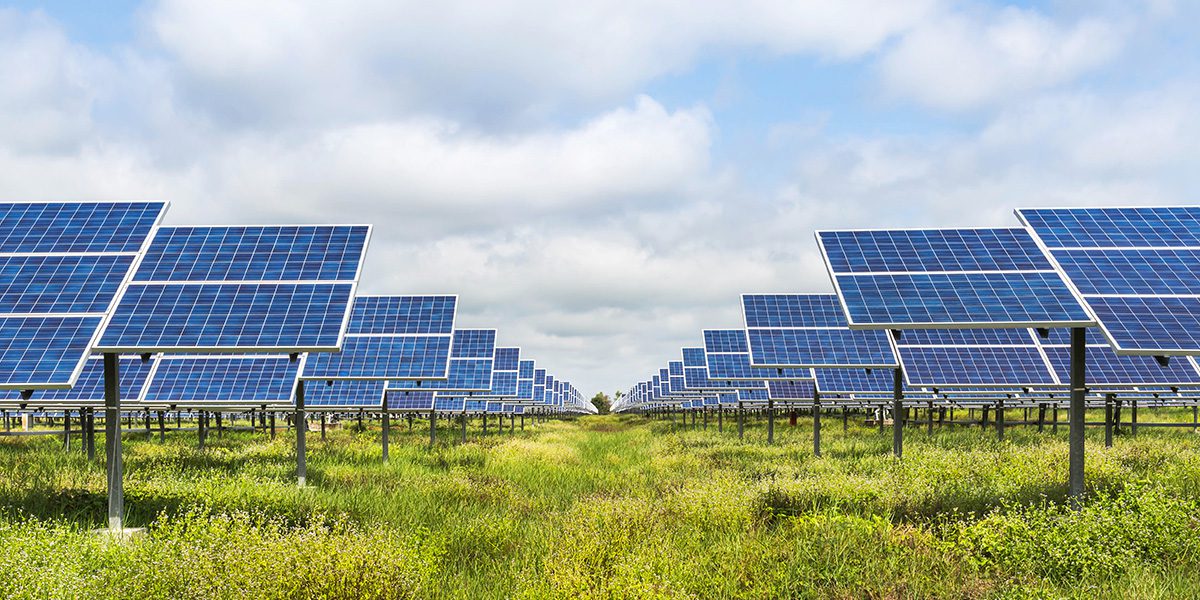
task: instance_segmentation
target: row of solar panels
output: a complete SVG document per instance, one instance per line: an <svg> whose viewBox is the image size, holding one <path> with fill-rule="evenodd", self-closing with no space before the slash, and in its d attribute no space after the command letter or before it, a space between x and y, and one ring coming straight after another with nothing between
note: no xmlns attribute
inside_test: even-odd
<svg viewBox="0 0 1200 600"><path fill-rule="evenodd" d="M298 381L321 380L326 384L307 386L306 406L383 406L384 398L416 406L418 397L443 398L507 399L513 405L541 404L558 410L587 411L576 388L521 359L518 348L495 348L496 330L455 329L456 296L367 296L355 294L371 230L367 225L162 227L166 202L32 203L0 203L0 403L5 405L52 404L84 405L102 402L106 374L97 353L135 355L117 362L122 398L157 405L289 405L303 388Z"/></svg>
<svg viewBox="0 0 1200 600"><path fill-rule="evenodd" d="M1023 227L958 229L819 231L816 236L837 294L749 294L742 297L744 329L704 331L705 348L684 348L682 359L632 388L616 409L661 405L732 402L735 393L742 402L812 399L852 401L890 398L896 386L891 369L901 368L904 398L914 401L993 398L1055 399L1066 394L1072 359L1068 327L1098 328L1102 333L1085 346L1087 392L1166 401L1194 401L1200 384L1200 369L1193 357L1200 349L1200 207L1153 207L1145 208L1028 209L1015 211Z"/></svg>

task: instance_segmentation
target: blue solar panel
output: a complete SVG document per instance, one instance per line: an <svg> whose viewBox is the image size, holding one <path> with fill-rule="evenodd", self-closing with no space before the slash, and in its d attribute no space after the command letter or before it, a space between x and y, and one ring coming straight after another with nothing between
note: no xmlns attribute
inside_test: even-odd
<svg viewBox="0 0 1200 600"><path fill-rule="evenodd" d="M520 348L495 348L495 371L511 371L515 372L519 370L519 360Z"/></svg>
<svg viewBox="0 0 1200 600"><path fill-rule="evenodd" d="M739 400L739 395L736 393L722 393L718 398L719 403L723 405L736 405Z"/></svg>
<svg viewBox="0 0 1200 600"><path fill-rule="evenodd" d="M30 398L31 404L40 402L85 403L98 403L104 401L103 369L103 358L95 355L85 362L84 367L73 387L66 389L35 390ZM141 393L152 363L143 361L138 357L120 357L118 365L121 400L132 401L137 400ZM22 402L19 390L0 390L0 400L12 402Z"/></svg>
<svg viewBox="0 0 1200 600"><path fill-rule="evenodd" d="M683 360L684 367L706 367L705 351L704 348L682 348Z"/></svg>
<svg viewBox="0 0 1200 600"><path fill-rule="evenodd" d="M450 351L450 336L407 335L403 336L346 336L341 353L312 353L306 362L303 377L314 379L407 379L422 380L446 378Z"/></svg>
<svg viewBox="0 0 1200 600"><path fill-rule="evenodd" d="M496 414L504 412L503 408L503 404L499 402L486 402L486 412Z"/></svg>
<svg viewBox="0 0 1200 600"><path fill-rule="evenodd" d="M836 296L832 294L744 294L742 298L746 328L799 328L804 327L845 328L848 324Z"/></svg>
<svg viewBox="0 0 1200 600"><path fill-rule="evenodd" d="M1018 209L1017 213L1049 248L1071 248L1200 247L1200 207L1188 206L1171 207L1044 209Z"/></svg>
<svg viewBox="0 0 1200 600"><path fill-rule="evenodd" d="M768 390L764 389L759 390L738 390L737 394L740 402L747 403L764 403L768 401L769 397Z"/></svg>
<svg viewBox="0 0 1200 600"><path fill-rule="evenodd" d="M989 229L876 230L820 232L819 237L833 273L1004 271L1052 270L1051 264L1030 240L1027 232L1020 228L994 228Z"/></svg>
<svg viewBox="0 0 1200 600"><path fill-rule="evenodd" d="M1030 329L953 329L935 330L903 330L896 344L905 345L1033 345ZM1055 329L1054 331L1070 332L1066 329Z"/></svg>
<svg viewBox="0 0 1200 600"><path fill-rule="evenodd" d="M1013 347L945 347L899 346L899 351L905 368L904 373L908 384L917 387L991 386L1036 385L1059 385L1050 372L1040 351L1035 346Z"/></svg>
<svg viewBox="0 0 1200 600"><path fill-rule="evenodd" d="M418 382L401 380L393 380L388 383L387 390L418 390L425 389L441 391L484 392L490 391L492 386L493 361L490 357L486 359L450 359L447 379Z"/></svg>
<svg viewBox="0 0 1200 600"><path fill-rule="evenodd" d="M337 407L356 408L380 408L383 402L385 382L381 380L333 380L329 382L313 381L307 383L305 387L305 406L313 408ZM314 355L310 355L308 360L312 359Z"/></svg>
<svg viewBox="0 0 1200 600"><path fill-rule="evenodd" d="M481 413L486 412L488 402L480 400L474 400L467 398L464 403L465 404L464 408L466 412L475 413Z"/></svg>
<svg viewBox="0 0 1200 600"><path fill-rule="evenodd" d="M1190 354L1200 352L1200 338L1195 327L1200 323L1200 273L1194 264L1200 250L1197 234L1200 217L1200 207L1149 207L1145 208L1077 209L1021 209L1016 213L1046 247L1090 307L1116 351L1121 354Z"/></svg>
<svg viewBox="0 0 1200 600"><path fill-rule="evenodd" d="M355 297L347 334L452 334L456 313L457 296L360 296Z"/></svg>
<svg viewBox="0 0 1200 600"><path fill-rule="evenodd" d="M166 204L161 202L53 202L49 203L0 203L0 253L135 253L139 251L166 209Z"/></svg>
<svg viewBox="0 0 1200 600"><path fill-rule="evenodd" d="M492 376L492 386L489 394L493 396L508 397L517 397L518 387L517 371L495 371Z"/></svg>
<svg viewBox="0 0 1200 600"><path fill-rule="evenodd" d="M518 381L517 396L519 399L526 400L533 400L534 387L531 379L519 379Z"/></svg>
<svg viewBox="0 0 1200 600"><path fill-rule="evenodd" d="M669 388L672 394L683 394L686 390L686 386L684 381L684 377L682 375L678 376L673 376L669 378Z"/></svg>
<svg viewBox="0 0 1200 600"><path fill-rule="evenodd" d="M817 235L851 326L886 328L986 326L1088 326L1092 319L1025 229L1006 228L1002 229L976 229L900 231L820 231Z"/></svg>
<svg viewBox="0 0 1200 600"><path fill-rule="evenodd" d="M705 341L705 352L710 353L749 352L749 348L747 345L745 330L704 330L703 334Z"/></svg>
<svg viewBox="0 0 1200 600"><path fill-rule="evenodd" d="M460 396L452 397L445 397L439 394L434 398L433 408L435 412L460 413L466 411L466 399Z"/></svg>
<svg viewBox="0 0 1200 600"><path fill-rule="evenodd" d="M523 380L532 380L534 377L534 371L535 361L531 360L521 360L519 366L519 378Z"/></svg>
<svg viewBox="0 0 1200 600"><path fill-rule="evenodd" d="M454 330L454 335L451 358L483 358L492 359L494 354L496 330L492 329Z"/></svg>
<svg viewBox="0 0 1200 600"><path fill-rule="evenodd" d="M882 393L894 391L894 376L893 369L885 368L868 370L864 369L829 368L827 369L815 369L817 389L823 393L843 394L847 393L878 392Z"/></svg>
<svg viewBox="0 0 1200 600"><path fill-rule="evenodd" d="M0 256L0 313L9 314L50 313L106 313L133 264L135 255L40 255Z"/></svg>
<svg viewBox="0 0 1200 600"><path fill-rule="evenodd" d="M347 281L356 280L369 234L368 226L235 226L231 227L162 227L154 238L135 276L135 281Z"/></svg>
<svg viewBox="0 0 1200 600"><path fill-rule="evenodd" d="M192 348L231 350L246 348L281 352L337 348L353 291L352 284L134 284L129 286L98 345L106 352L168 351Z"/></svg>
<svg viewBox="0 0 1200 600"><path fill-rule="evenodd" d="M682 361L669 361L668 366L668 371L671 376L678 376L682 377L684 368Z"/></svg>
<svg viewBox="0 0 1200 600"><path fill-rule="evenodd" d="M429 391L389 391L387 394L387 403L390 410L405 411L430 412L434 410L435 397L433 392Z"/></svg>
<svg viewBox="0 0 1200 600"><path fill-rule="evenodd" d="M798 365L815 366L856 366L887 367L894 366L896 362L885 331L854 331L847 329L756 329L749 331L752 363L757 367ZM708 357L711 366L713 357L710 353Z"/></svg>
<svg viewBox="0 0 1200 600"><path fill-rule="evenodd" d="M838 286L847 306L849 318L852 324L892 324L898 326L968 324L980 325L998 323L1030 326L1080 324L1090 324L1090 318L1056 272L1029 272L1025 273L976 273L869 275L842 275L837 277Z"/></svg>
<svg viewBox="0 0 1200 600"><path fill-rule="evenodd" d="M844 366L883 367L894 366L896 362L886 333L881 331L862 331L849 329L843 316L836 296L832 294L743 294L742 301L746 321L751 364L756 367L777 367Z"/></svg>
<svg viewBox="0 0 1200 600"><path fill-rule="evenodd" d="M1190 361L1183 357L1170 360L1166 366L1162 366L1151 356L1118 355L1107 345L1089 346L1086 353L1087 369L1087 384L1092 387L1109 385L1200 385L1200 375ZM1046 346L1045 351L1061 381L1069 381L1070 354L1068 346Z"/></svg>
<svg viewBox="0 0 1200 600"><path fill-rule="evenodd" d="M146 402L161 404L209 403L226 404L291 403L299 372L299 361L291 361L288 356L270 357L231 357L227 356L181 357L169 356L160 358L144 398Z"/></svg>
<svg viewBox="0 0 1200 600"><path fill-rule="evenodd" d="M768 393L770 398L774 400L810 400L814 398L816 388L813 380L799 380L795 381L768 381Z"/></svg>
<svg viewBox="0 0 1200 600"><path fill-rule="evenodd" d="M0 317L0 385L12 389L22 389L40 387L63 387L69 385L87 357L92 339L102 321L101 317L14 317Z"/></svg>
<svg viewBox="0 0 1200 600"><path fill-rule="evenodd" d="M0 389L64 388L72 384L83 369L103 315L111 311L115 297L166 208L166 203L0 203L0 296Z"/></svg>

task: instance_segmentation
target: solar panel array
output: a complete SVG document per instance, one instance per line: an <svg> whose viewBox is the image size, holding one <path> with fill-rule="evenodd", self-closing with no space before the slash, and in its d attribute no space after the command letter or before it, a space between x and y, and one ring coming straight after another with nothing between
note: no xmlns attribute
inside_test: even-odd
<svg viewBox="0 0 1200 600"><path fill-rule="evenodd" d="M897 363L887 336L884 332L851 330L836 297L831 294L743 294L742 304L749 346L751 364L756 367L849 367L882 368L894 367Z"/></svg>
<svg viewBox="0 0 1200 600"><path fill-rule="evenodd" d="M142 401L158 405L185 406L208 405L232 405L239 406L269 404L294 404L296 386L301 366L300 362L285 356L162 355L158 357Z"/></svg>
<svg viewBox="0 0 1200 600"><path fill-rule="evenodd" d="M891 329L965 327L1061 327L1088 326L1095 323L1030 235L1024 228L982 228L976 229L819 231L816 236L850 327L886 328Z"/></svg>
<svg viewBox="0 0 1200 600"><path fill-rule="evenodd" d="M114 306L138 257L143 254L168 205L160 202L113 202L91 203L45 202L41 203L0 203L0 389L26 390L69 387L77 380L87 361L95 339Z"/></svg>
<svg viewBox="0 0 1200 600"><path fill-rule="evenodd" d="M160 227L97 345L100 352L331 352L339 349L371 229L363 226Z"/></svg>
<svg viewBox="0 0 1200 600"><path fill-rule="evenodd" d="M1163 355L1200 354L1200 262L1200 207L1171 207L1050 209L1020 209L1015 212L1095 315L1100 327L1117 353Z"/></svg>
<svg viewBox="0 0 1200 600"><path fill-rule="evenodd" d="M417 381L390 380L387 385L387 391L419 391L426 390L450 392L471 392L486 393L492 389L496 329L457 329L453 331L447 378L439 380Z"/></svg>

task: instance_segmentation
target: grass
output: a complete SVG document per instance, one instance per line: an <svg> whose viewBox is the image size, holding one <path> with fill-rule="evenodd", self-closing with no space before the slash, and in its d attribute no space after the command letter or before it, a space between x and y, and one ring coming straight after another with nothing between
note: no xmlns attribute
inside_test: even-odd
<svg viewBox="0 0 1200 600"><path fill-rule="evenodd" d="M723 433L633 416L608 416L550 423L483 437L476 425L467 444L454 443L458 430L444 429L437 448L428 449L428 429L397 424L388 464L381 463L377 431L331 430L328 441L309 435L309 488L295 487L292 437L241 432L209 436L206 450L195 449L195 433L169 434L165 444L131 433L125 441L127 521L149 528L147 536L123 545L92 534L106 512L103 465L62 449L58 437L0 438L0 598L140 597L623 598L1200 598L1200 437L1187 428L1151 430L1119 436L1113 449L1104 449L1101 429L1088 431L1088 501L1078 510L1065 507L1066 434L1013 426L1004 442L977 428L909 429L902 462L890 457L890 435L854 423L843 433L839 419L824 419L822 458L812 456L810 421L777 422L775 445L766 446L764 423L750 422L743 443L729 420ZM1142 411L1142 421L1184 419L1182 412Z"/></svg>

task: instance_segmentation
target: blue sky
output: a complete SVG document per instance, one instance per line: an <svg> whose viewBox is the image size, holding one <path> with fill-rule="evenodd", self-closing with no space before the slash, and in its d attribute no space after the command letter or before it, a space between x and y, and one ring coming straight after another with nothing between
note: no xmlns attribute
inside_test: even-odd
<svg viewBox="0 0 1200 600"><path fill-rule="evenodd" d="M1190 2L1082 0L1013 3L936 0L757 0L735 6L652 0L448 2L162 2L17 2L0 10L0 189L8 198L153 198L172 201L172 223L371 222L377 226L363 287L370 293L458 292L464 326L498 327L505 345L518 345L585 391L622 388L698 341L700 329L739 326L738 293L830 290L811 235L817 228L1009 224L1016 206L1195 202L1200 174L1200 46L1193 32L1200 8Z"/></svg>

